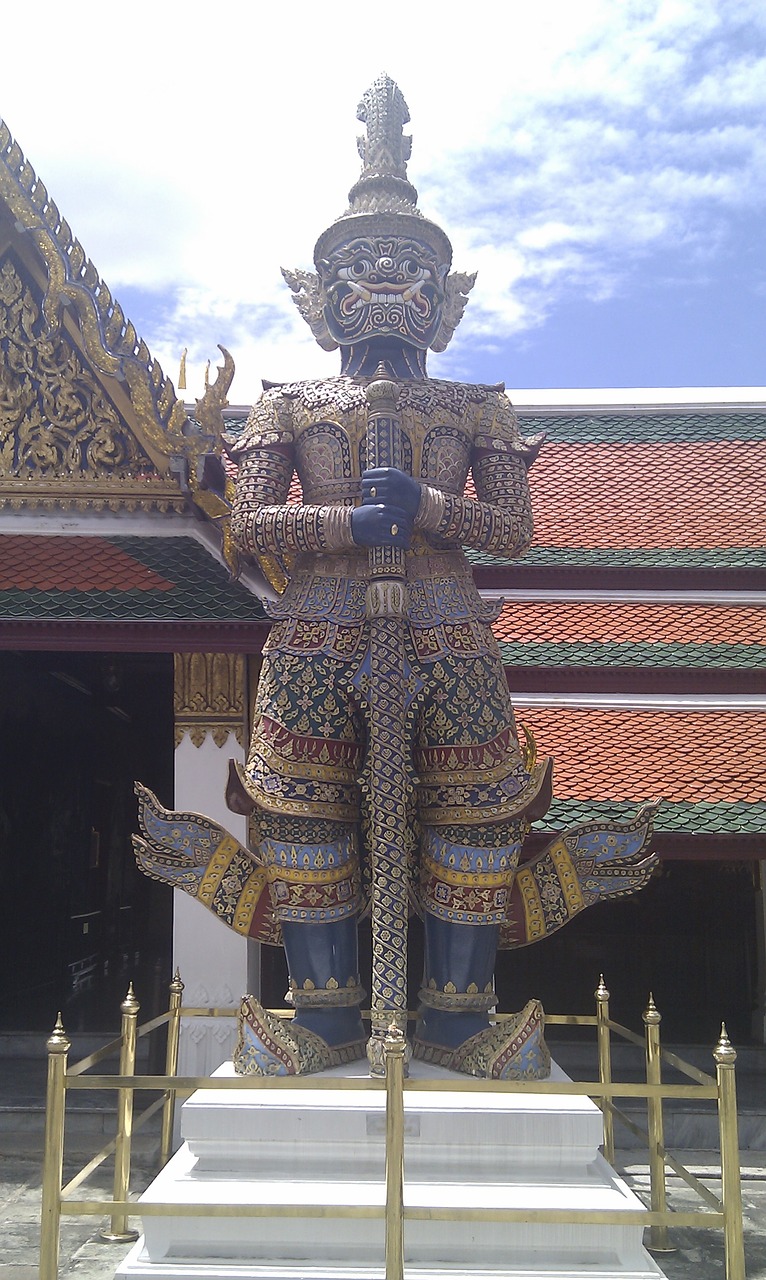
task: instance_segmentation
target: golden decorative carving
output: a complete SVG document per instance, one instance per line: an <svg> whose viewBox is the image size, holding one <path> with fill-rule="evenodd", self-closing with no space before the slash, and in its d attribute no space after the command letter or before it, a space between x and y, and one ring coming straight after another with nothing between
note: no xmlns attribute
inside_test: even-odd
<svg viewBox="0 0 766 1280"><path fill-rule="evenodd" d="M0 119L0 195L12 213L18 226L30 235L46 265L48 282L42 309L48 333L55 336L61 323L62 308L71 304L76 313L88 360L101 373L125 379L144 445L156 453L155 462L174 454L187 454L189 441L184 434L188 421L184 406L167 379L91 262L4 123Z"/></svg>
<svg viewBox="0 0 766 1280"><path fill-rule="evenodd" d="M183 653L174 656L174 688L175 742L177 747L187 732L195 747L199 747L209 733L218 747L223 747L230 733L234 734L240 745L244 745L247 715L246 684L246 658L241 654L221 654Z"/></svg>
<svg viewBox="0 0 766 1280"><path fill-rule="evenodd" d="M42 311L42 300L9 251L0 262L0 503L13 507L51 505L86 508L182 508L185 500L176 485L159 475L151 459L130 432L94 374L82 362L76 350L61 336L49 334Z"/></svg>
<svg viewBox="0 0 766 1280"><path fill-rule="evenodd" d="M191 422L174 388L97 271L4 123L0 118L0 198L12 215L16 230L33 244L45 267L46 287L41 302L42 328L55 344L64 325L66 309L76 324L86 359L97 374L118 379L128 400L137 437L160 472L168 472L170 462L182 459L187 463L191 489L196 489L196 459L215 449L223 426L221 415L210 414L211 430ZM223 402L233 374L233 363L226 353L226 378L213 388L213 397Z"/></svg>

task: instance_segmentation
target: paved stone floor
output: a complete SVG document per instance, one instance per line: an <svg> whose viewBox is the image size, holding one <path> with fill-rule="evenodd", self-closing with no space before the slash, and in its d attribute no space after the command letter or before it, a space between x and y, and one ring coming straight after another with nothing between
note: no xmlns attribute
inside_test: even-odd
<svg viewBox="0 0 766 1280"><path fill-rule="evenodd" d="M0 1280L37 1280L39 1261L42 1148L40 1144L24 1134L23 1146L16 1136L3 1134L0 1141ZM63 1217L61 1225L59 1277L77 1277L81 1280L111 1280L128 1246L108 1245L97 1238L98 1229L109 1219ZM136 1194L150 1181L153 1174L153 1158L140 1149L134 1154L132 1186ZM88 1197L108 1197L111 1192L111 1164L107 1163L86 1185ZM71 1176L101 1142L100 1136L88 1151L82 1150L82 1161L66 1165L64 1177ZM7 1151L9 1144L16 1149Z"/></svg>
<svg viewBox="0 0 766 1280"><path fill-rule="evenodd" d="M676 1249L674 1253L656 1256L656 1260L669 1280L725 1280L723 1232L694 1228L681 1228L670 1231L671 1241ZM747 1280L766 1280L766 1153L759 1156L750 1152L742 1170L742 1193L746 1272ZM629 1152L616 1163L632 1188L648 1203L649 1178L647 1168L636 1162L636 1152ZM696 1211L704 1208L698 1197L677 1178L671 1177L668 1182L670 1208L675 1210ZM720 1180L708 1175L714 1172L711 1154L683 1152L683 1162L716 1193L720 1195Z"/></svg>

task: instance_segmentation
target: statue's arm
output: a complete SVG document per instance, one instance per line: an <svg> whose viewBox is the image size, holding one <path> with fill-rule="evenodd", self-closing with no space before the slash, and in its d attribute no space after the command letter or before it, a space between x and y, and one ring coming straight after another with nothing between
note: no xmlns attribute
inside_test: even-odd
<svg viewBox="0 0 766 1280"><path fill-rule="evenodd" d="M519 455L480 451L473 464L473 474L478 500L448 494L425 484L415 524L449 542L495 554L517 557L523 555L530 545L533 534L533 523L525 463Z"/></svg>
<svg viewBox="0 0 766 1280"><path fill-rule="evenodd" d="M474 549L511 557L521 557L530 545L533 534L533 521L527 474L527 469L539 446L538 441L526 442L520 435L510 404L503 398L504 402L490 428L475 437L472 458L472 468L477 500L450 494L424 484L415 524L445 540Z"/></svg>
<svg viewBox="0 0 766 1280"><path fill-rule="evenodd" d="M235 441L229 451L239 465L231 522L232 538L241 550L255 555L344 550L354 546L351 530L352 508L340 504L326 505L306 505L287 501L294 465L293 437L290 426L276 419L269 422L270 406L262 400L254 411L240 441Z"/></svg>
<svg viewBox="0 0 766 1280"><path fill-rule="evenodd" d="M270 553L332 551L350 549L355 545L351 532L351 507L339 505L308 505L286 502L292 471L292 460L279 448L266 446L246 452L240 465L231 522L232 537L241 550L258 555Z"/></svg>

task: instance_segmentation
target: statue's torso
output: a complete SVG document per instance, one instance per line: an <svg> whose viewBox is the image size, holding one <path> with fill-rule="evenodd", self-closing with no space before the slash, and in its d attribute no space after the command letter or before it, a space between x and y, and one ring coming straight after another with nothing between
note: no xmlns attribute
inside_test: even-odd
<svg viewBox="0 0 766 1280"><path fill-rule="evenodd" d="M237 445L239 449L271 442L291 445L305 505L353 504L361 495L361 477L365 469L368 403L364 392L368 381L341 377L281 385L268 390L255 407ZM493 435L519 439L512 405L499 388L427 379L400 383L397 408L403 436L402 469L422 482L450 494L463 495L475 448L489 446ZM417 531L406 557L410 622L427 626L452 618L488 619L495 611L481 602L462 549ZM355 622L364 619L364 593L369 574L367 550L302 554L297 558L286 593L269 611L276 617L324 617L340 622Z"/></svg>
<svg viewBox="0 0 766 1280"><path fill-rule="evenodd" d="M402 469L420 480L451 493L463 494L476 436L491 435L494 422L505 409L510 422L514 419L508 399L493 388L429 380L399 384L398 407L404 441ZM359 482L366 465L367 402L364 383L346 378L288 385L280 390L285 406L291 406L296 468L302 484L304 502L311 504L354 499L360 495Z"/></svg>

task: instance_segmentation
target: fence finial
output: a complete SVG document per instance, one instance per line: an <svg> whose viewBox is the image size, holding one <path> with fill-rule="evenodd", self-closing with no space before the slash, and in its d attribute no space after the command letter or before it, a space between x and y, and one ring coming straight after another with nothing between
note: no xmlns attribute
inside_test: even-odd
<svg viewBox="0 0 766 1280"><path fill-rule="evenodd" d="M57 1015L55 1026L51 1034L46 1043L48 1053L68 1053L71 1047L71 1043L66 1033L63 1024L60 1010Z"/></svg>
<svg viewBox="0 0 766 1280"><path fill-rule="evenodd" d="M714 1058L717 1064L726 1065L731 1065L736 1061L737 1053L728 1036L725 1023L722 1023L720 1036L713 1052Z"/></svg>

